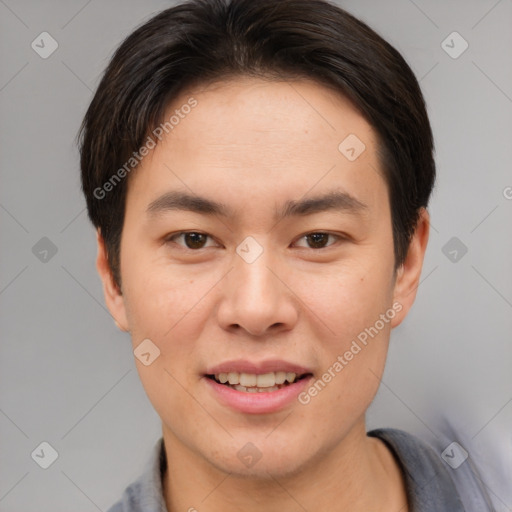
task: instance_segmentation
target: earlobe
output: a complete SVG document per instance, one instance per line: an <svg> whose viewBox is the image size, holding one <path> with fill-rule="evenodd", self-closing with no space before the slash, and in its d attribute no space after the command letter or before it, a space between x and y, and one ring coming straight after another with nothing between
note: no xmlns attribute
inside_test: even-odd
<svg viewBox="0 0 512 512"><path fill-rule="evenodd" d="M107 307L114 320L115 325L122 331L129 332L126 310L123 295L114 281L107 256L107 252L104 240L102 236L99 227L96 232L98 249L96 264L97 270L102 281L105 300Z"/></svg>
<svg viewBox="0 0 512 512"><path fill-rule="evenodd" d="M430 225L429 219L429 215L426 209L422 207L419 217L416 228L410 243L407 255L402 265L397 270L393 298L395 302L400 304L402 308L399 314L397 314L391 323L393 328L398 326L403 320L409 311L414 302L422 271L424 258L428 242Z"/></svg>

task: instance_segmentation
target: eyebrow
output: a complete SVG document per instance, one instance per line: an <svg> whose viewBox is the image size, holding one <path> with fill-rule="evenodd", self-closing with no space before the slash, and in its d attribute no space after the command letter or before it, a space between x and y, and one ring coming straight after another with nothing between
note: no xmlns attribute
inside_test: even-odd
<svg viewBox="0 0 512 512"><path fill-rule="evenodd" d="M333 210L358 216L368 210L368 206L346 192L338 191L332 191L326 194L305 199L287 201L281 210L275 212L275 221L279 221L286 217L310 215ZM189 211L205 215L226 217L233 216L233 211L226 205L204 197L183 192L171 191L160 196L149 204L146 211L152 218L170 211L179 210Z"/></svg>

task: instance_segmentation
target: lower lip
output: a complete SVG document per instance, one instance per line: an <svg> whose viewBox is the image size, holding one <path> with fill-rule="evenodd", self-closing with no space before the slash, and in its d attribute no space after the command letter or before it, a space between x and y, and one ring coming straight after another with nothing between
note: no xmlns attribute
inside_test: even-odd
<svg viewBox="0 0 512 512"><path fill-rule="evenodd" d="M205 376L204 378L207 384L213 392L218 401L242 413L263 414L276 412L293 402L297 397L308 385L313 376L311 375L275 391L269 392L245 392L236 390L227 385L221 384L212 379Z"/></svg>

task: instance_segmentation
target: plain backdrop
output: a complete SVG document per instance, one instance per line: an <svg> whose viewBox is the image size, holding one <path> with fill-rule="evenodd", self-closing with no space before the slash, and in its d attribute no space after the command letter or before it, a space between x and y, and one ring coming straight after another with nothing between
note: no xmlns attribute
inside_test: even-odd
<svg viewBox="0 0 512 512"><path fill-rule="evenodd" d="M0 266L0 511L15 512L105 511L140 473L161 431L160 422L139 381L128 335L117 330L105 306L95 266L96 249L94 231L87 218L80 188L78 154L73 139L110 56L125 36L153 14L174 4L168 1L100 0L0 0L0 219L1 225ZM405 322L393 332L387 368L377 397L368 414L368 427L398 427L417 435L440 451L456 440L476 463L498 511L512 510L512 157L512 0L387 0L351 0L338 3L373 27L403 54L421 82L435 135L438 179L430 207L432 230L417 301ZM30 45L47 31L59 47L45 59ZM40 467L36 455L46 441L59 456L47 470ZM45 36L47 52L53 43Z"/></svg>

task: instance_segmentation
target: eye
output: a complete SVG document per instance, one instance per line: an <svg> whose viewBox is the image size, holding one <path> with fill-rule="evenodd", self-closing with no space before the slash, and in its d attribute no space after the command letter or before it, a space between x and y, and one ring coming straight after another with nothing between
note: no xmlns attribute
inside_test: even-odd
<svg viewBox="0 0 512 512"><path fill-rule="evenodd" d="M197 250L213 246L217 246L215 244L207 245L208 238L213 241L209 235L198 232L191 231L177 233L166 238L167 243L171 242L181 246L187 249ZM338 240L344 240L343 236L325 232L313 232L302 236L299 240L305 240L307 245L300 245L297 241L296 245L312 249L321 249L329 247ZM329 241L334 239L330 244Z"/></svg>
<svg viewBox="0 0 512 512"><path fill-rule="evenodd" d="M166 238L166 242L175 242L175 240L182 239L184 243L185 248L195 250L205 248L207 239L212 237L203 233L195 232L183 232L172 235ZM179 242L178 245L184 245Z"/></svg>
<svg viewBox="0 0 512 512"><path fill-rule="evenodd" d="M307 244L307 248L318 249L322 249L328 247L333 244L327 244L329 237L341 240L344 238L340 235L336 235L324 232L314 232L302 236L299 240L305 239Z"/></svg>

